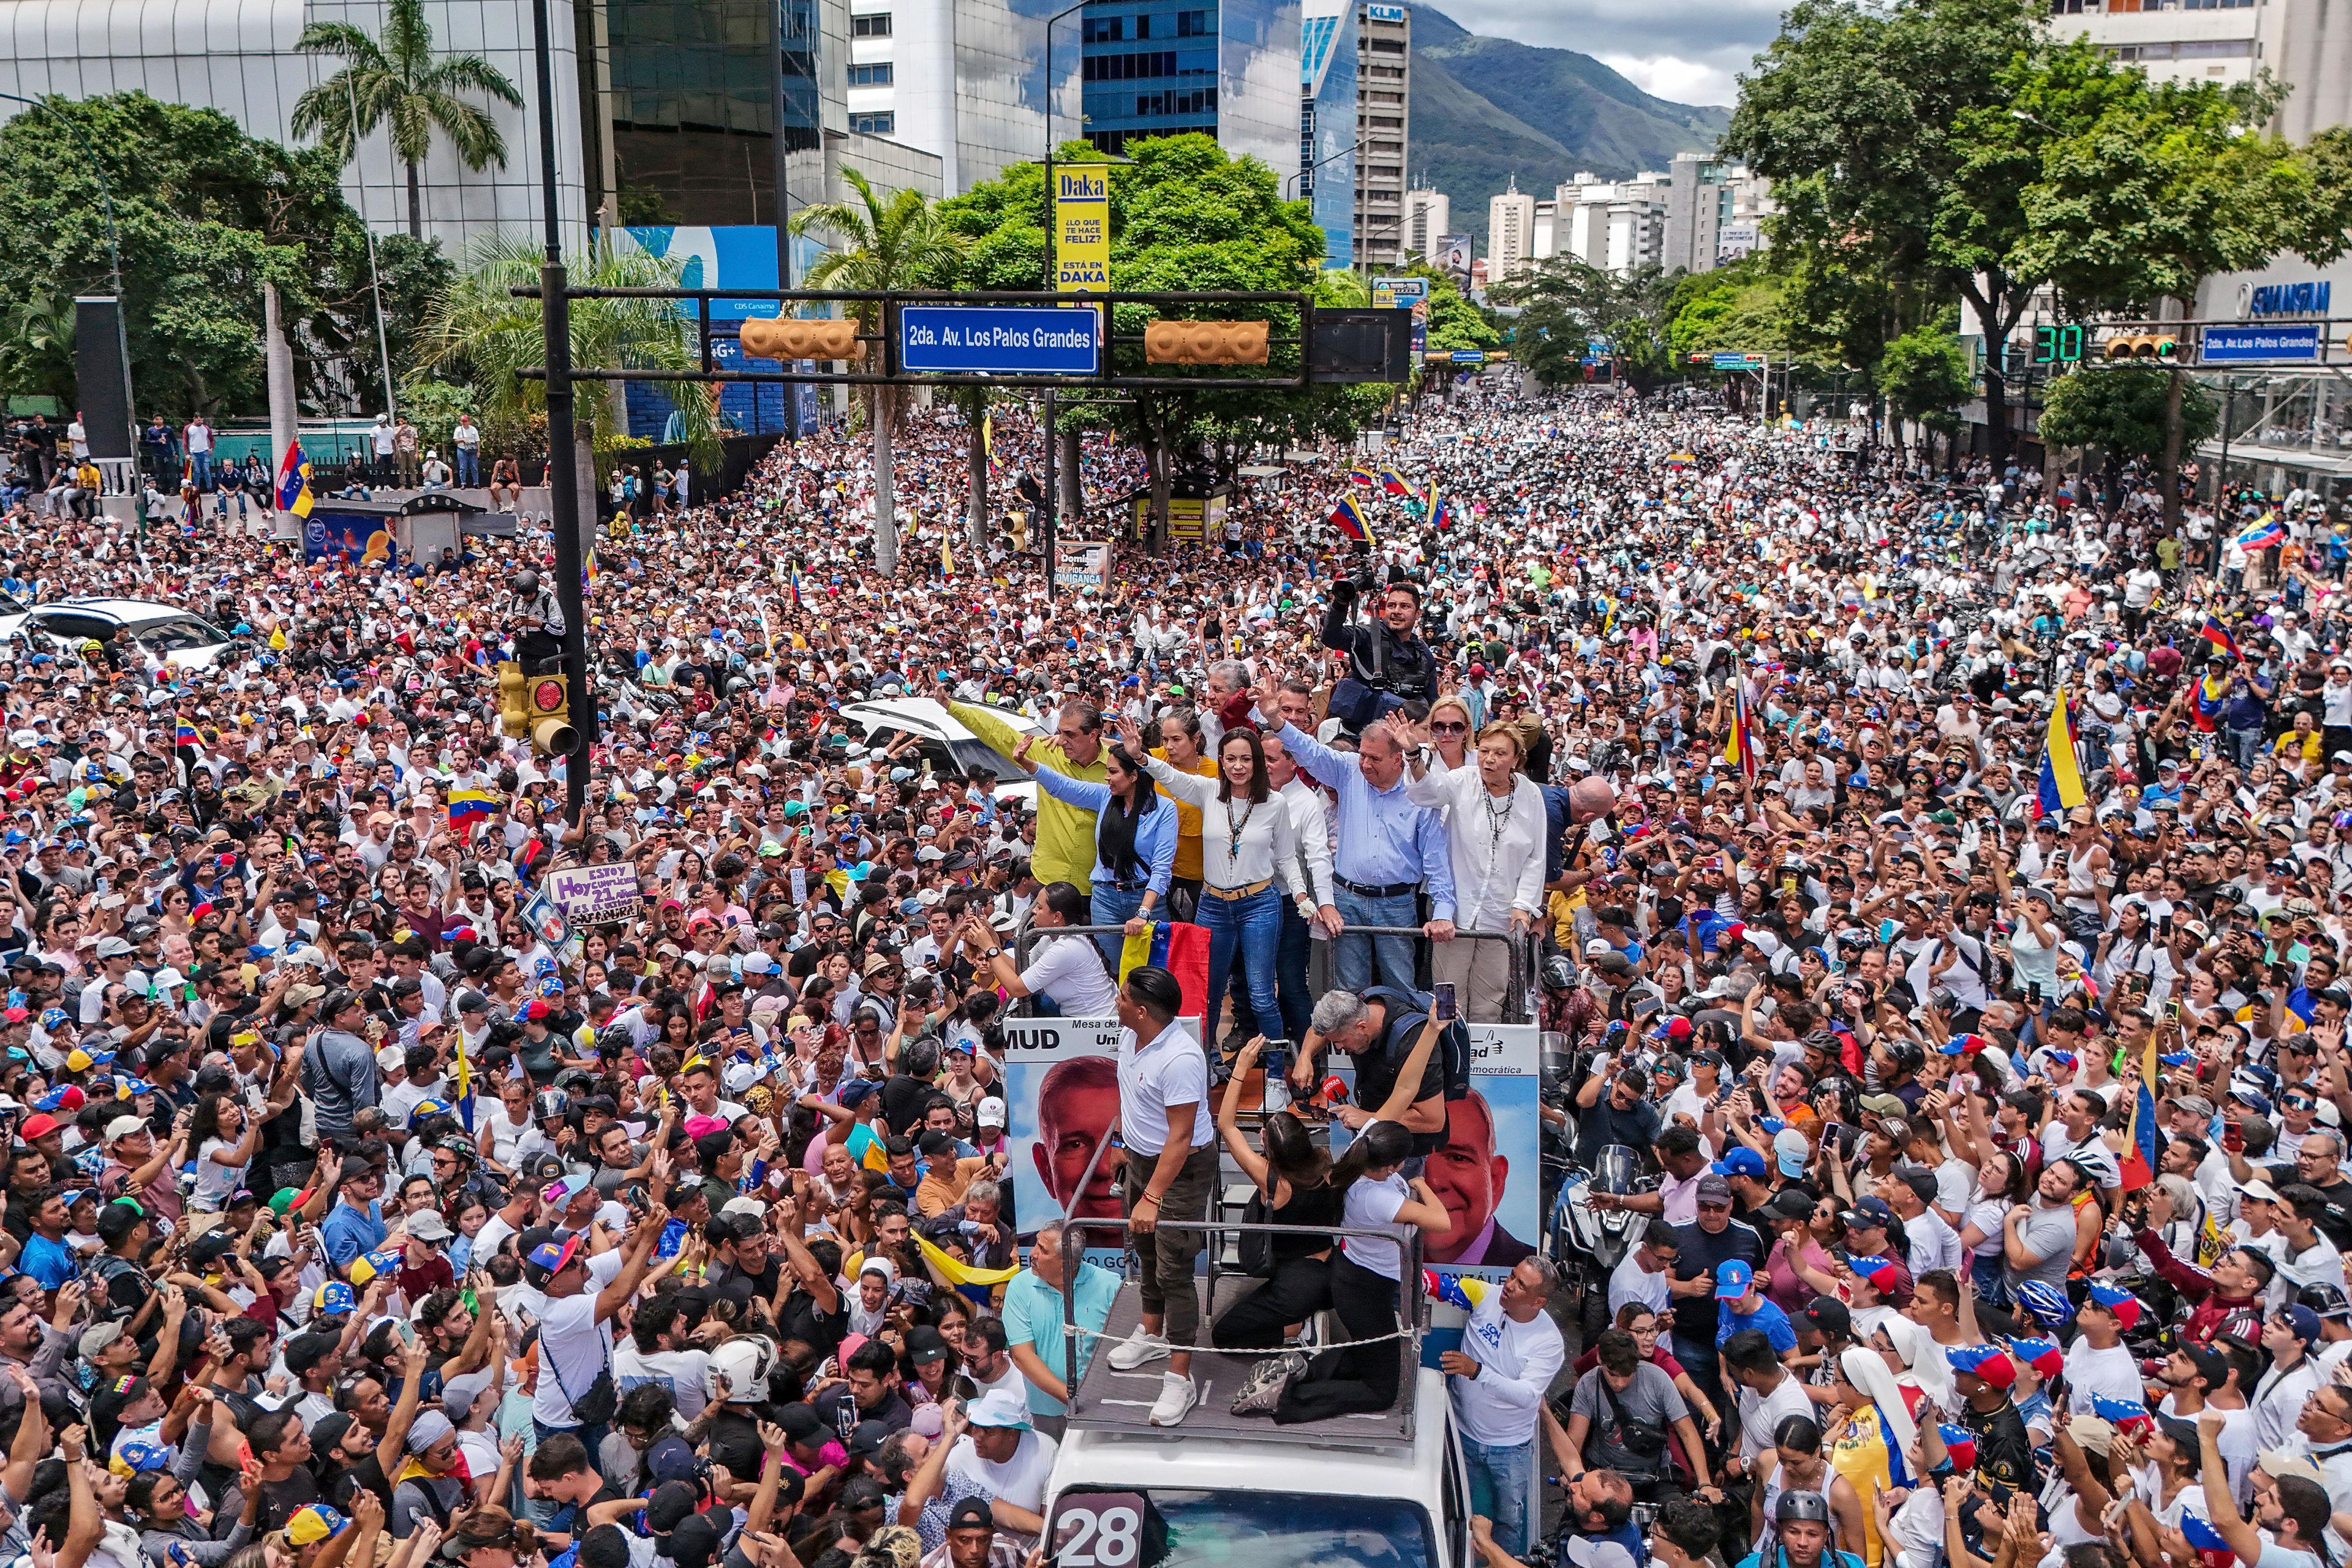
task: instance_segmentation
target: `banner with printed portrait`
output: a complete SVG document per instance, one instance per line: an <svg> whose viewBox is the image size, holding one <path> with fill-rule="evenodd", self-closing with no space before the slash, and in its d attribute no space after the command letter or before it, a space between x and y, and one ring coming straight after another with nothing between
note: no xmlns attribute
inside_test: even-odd
<svg viewBox="0 0 2352 1568"><path fill-rule="evenodd" d="M1025 1234L1068 1209L1073 1217L1118 1219L1123 1214L1118 1188L1124 1155L1117 1147L1097 1151L1118 1119L1119 1102L1116 1052L1121 1027L1115 1018L1034 1018L1005 1020L1004 1094L1008 1110L1006 1181L1017 1227ZM1087 1248L1096 1257L1123 1251L1123 1237L1106 1230ZM1195 1021L1182 1020L1186 1031L1198 1034Z"/></svg>

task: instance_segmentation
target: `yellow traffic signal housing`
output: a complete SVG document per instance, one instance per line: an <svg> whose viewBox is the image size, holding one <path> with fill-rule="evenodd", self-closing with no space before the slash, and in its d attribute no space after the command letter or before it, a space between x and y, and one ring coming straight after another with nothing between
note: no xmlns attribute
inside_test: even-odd
<svg viewBox="0 0 2352 1568"><path fill-rule="evenodd" d="M2179 342L2176 335L2171 333L2137 333L2116 336L2106 341L2104 350L2105 357L2111 361L2132 359L2151 360L2168 363L2179 358Z"/></svg>
<svg viewBox="0 0 2352 1568"><path fill-rule="evenodd" d="M568 717L568 682L562 674L542 674L527 677L524 693L528 731L533 749L545 756L569 755L576 745L577 734Z"/></svg>
<svg viewBox="0 0 2352 1568"><path fill-rule="evenodd" d="M508 734L520 736L528 732L529 718L525 694L527 682L517 661L501 661L497 668L498 706L502 726Z"/></svg>
<svg viewBox="0 0 2352 1568"><path fill-rule="evenodd" d="M1266 321L1152 321L1144 331L1147 362L1158 364L1265 364L1268 361L1269 325Z"/></svg>
<svg viewBox="0 0 2352 1568"><path fill-rule="evenodd" d="M752 318L741 321L739 341L747 356L782 361L856 361L864 359L866 345L857 339L857 322L853 320L805 320L788 318Z"/></svg>

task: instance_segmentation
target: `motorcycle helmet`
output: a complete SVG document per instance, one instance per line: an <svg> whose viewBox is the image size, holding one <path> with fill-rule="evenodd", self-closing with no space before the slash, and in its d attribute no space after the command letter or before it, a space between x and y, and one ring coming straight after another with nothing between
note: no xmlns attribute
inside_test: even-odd
<svg viewBox="0 0 2352 1568"><path fill-rule="evenodd" d="M569 1095L563 1089L551 1088L539 1091L534 1097L532 1119L541 1121L562 1118L567 1115L571 1103Z"/></svg>
<svg viewBox="0 0 2352 1568"><path fill-rule="evenodd" d="M775 1347L763 1336L747 1335L731 1338L710 1353L705 1374L705 1393L710 1400L723 1404L749 1404L764 1402L769 1396L768 1376L775 1363Z"/></svg>
<svg viewBox="0 0 2352 1568"><path fill-rule="evenodd" d="M516 574L509 585L517 595L528 597L536 594L540 585L537 572L526 569Z"/></svg>
<svg viewBox="0 0 2352 1568"><path fill-rule="evenodd" d="M1775 1500L1773 1512L1775 1523L1799 1521L1831 1522L1830 1510L1825 1496L1819 1491L1789 1489L1782 1491Z"/></svg>
<svg viewBox="0 0 2352 1568"><path fill-rule="evenodd" d="M1575 968L1565 955L1556 954L1545 961L1541 973L1541 982L1546 989L1563 991L1573 989L1576 984Z"/></svg>

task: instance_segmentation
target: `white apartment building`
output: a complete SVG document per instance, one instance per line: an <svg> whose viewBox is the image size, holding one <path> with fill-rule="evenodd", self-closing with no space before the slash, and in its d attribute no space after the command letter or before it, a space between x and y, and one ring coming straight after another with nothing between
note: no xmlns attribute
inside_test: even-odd
<svg viewBox="0 0 2352 1568"><path fill-rule="evenodd" d="M1499 284L1528 268L1533 259L1536 198L1530 194L1517 193L1514 175L1506 193L1490 197L1486 276L1489 284Z"/></svg>

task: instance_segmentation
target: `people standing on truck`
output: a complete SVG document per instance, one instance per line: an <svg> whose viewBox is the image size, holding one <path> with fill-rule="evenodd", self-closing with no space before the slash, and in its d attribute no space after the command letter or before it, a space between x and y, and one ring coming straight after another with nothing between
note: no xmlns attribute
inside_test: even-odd
<svg viewBox="0 0 2352 1568"><path fill-rule="evenodd" d="M1567 1358L1559 1329L1546 1309L1558 1282L1558 1271L1549 1259L1536 1256L1517 1262L1498 1289L1489 1290L1472 1310L1459 1349L1441 1354L1475 1511L1491 1520L1495 1542L1516 1557L1539 1534L1539 1429L1547 1390Z"/></svg>
<svg viewBox="0 0 2352 1568"><path fill-rule="evenodd" d="M1154 1426L1178 1426L1200 1396L1189 1372L1202 1314L1193 1276L1218 1167L1213 1128L1207 1111L1208 1072L1205 1050L1178 1019L1183 998L1178 979L1166 969L1145 964L1130 972L1118 996L1119 1116L1126 1146L1120 1194L1139 1268L1140 1321L1137 1331L1107 1352L1112 1368L1129 1372L1165 1357L1169 1364L1149 1417Z"/></svg>

